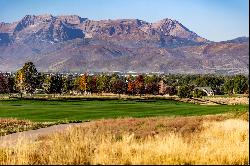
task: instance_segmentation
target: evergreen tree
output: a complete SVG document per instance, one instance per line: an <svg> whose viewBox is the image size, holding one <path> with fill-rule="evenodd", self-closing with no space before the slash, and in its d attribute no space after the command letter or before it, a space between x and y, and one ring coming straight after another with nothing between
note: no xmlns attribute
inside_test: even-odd
<svg viewBox="0 0 250 166"><path fill-rule="evenodd" d="M50 76L45 80L44 84L44 88L48 94L54 94L54 98L56 93L60 93L60 94L62 93L63 85L63 81L61 76L57 75L52 75L54 76Z"/></svg>

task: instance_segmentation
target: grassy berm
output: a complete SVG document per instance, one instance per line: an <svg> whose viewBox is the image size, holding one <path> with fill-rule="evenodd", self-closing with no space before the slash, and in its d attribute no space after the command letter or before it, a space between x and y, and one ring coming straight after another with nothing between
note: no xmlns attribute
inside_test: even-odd
<svg viewBox="0 0 250 166"><path fill-rule="evenodd" d="M16 148L8 148L0 150L0 164L179 164L249 164L249 113L248 112L231 113L216 115L201 116L177 117L126 118L99 120L84 126L69 128L63 133L57 133L40 138L32 144L27 144L24 139Z"/></svg>

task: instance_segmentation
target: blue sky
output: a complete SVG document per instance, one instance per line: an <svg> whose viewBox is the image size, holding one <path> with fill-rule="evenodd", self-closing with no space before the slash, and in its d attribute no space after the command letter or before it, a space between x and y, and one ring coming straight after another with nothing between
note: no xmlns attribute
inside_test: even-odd
<svg viewBox="0 0 250 166"><path fill-rule="evenodd" d="M0 0L0 22L11 22L16 21L28 14L33 14L35 15L47 13L54 15L63 15L74 14L94 20L126 18L136 18L150 22L154 22L166 18L174 19L180 22L185 26L199 35L213 41L218 41L227 40L242 36L249 36L249 0Z"/></svg>

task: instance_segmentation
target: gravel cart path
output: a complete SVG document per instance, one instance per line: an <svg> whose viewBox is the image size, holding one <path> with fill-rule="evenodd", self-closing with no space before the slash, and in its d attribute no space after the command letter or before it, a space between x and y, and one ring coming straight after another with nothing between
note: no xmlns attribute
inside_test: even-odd
<svg viewBox="0 0 250 166"><path fill-rule="evenodd" d="M32 130L15 133L4 136L0 136L0 148L9 147L13 147L19 143L17 142L19 142L24 139L30 142L34 142L37 138L41 136L45 136L56 132L62 132L66 130L67 128L71 127L87 125L91 122L85 122L83 123L78 123L64 124L56 125L45 128L41 128L36 130Z"/></svg>

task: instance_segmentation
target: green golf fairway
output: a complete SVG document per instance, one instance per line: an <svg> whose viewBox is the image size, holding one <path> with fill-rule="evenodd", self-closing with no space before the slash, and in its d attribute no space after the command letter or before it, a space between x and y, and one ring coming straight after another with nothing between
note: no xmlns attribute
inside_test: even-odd
<svg viewBox="0 0 250 166"><path fill-rule="evenodd" d="M200 115L217 114L224 113L232 111L245 111L249 109L249 105L200 105L180 102L172 100L148 100L144 101L140 100L130 100L126 101L120 100L95 100L91 101L75 100L58 101L34 100L0 100L0 118L10 118L25 119L35 121L45 121L72 120L86 120L108 118L133 117L140 117L163 116L189 116Z"/></svg>

